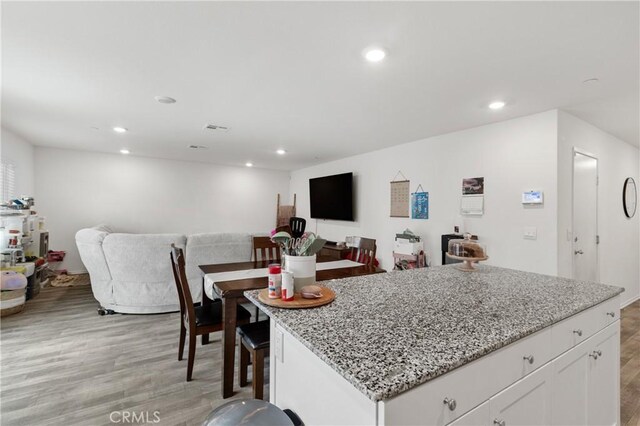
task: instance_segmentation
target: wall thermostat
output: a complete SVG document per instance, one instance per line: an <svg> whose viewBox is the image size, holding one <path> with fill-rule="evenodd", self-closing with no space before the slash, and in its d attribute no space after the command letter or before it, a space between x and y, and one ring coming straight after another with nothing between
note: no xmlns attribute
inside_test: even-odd
<svg viewBox="0 0 640 426"><path fill-rule="evenodd" d="M536 204L543 204L543 191L533 191L523 192L522 197L522 204L529 204L527 205Z"/></svg>

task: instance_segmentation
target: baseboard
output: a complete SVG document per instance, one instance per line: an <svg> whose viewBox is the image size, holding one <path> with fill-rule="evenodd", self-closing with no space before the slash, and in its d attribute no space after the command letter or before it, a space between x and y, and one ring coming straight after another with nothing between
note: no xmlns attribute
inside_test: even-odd
<svg viewBox="0 0 640 426"><path fill-rule="evenodd" d="M622 302L621 306L621 310L622 309L640 299L640 294L626 301Z"/></svg>

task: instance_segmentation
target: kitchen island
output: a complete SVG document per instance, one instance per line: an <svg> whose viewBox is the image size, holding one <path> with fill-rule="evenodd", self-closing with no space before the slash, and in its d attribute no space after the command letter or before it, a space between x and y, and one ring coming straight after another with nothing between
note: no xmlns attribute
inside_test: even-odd
<svg viewBox="0 0 640 426"><path fill-rule="evenodd" d="M482 265L474 273L463 272L451 266L395 272L321 283L335 290L336 300L328 306L306 310L278 309L259 303L256 291L245 295L271 317L270 400L281 408L291 408L308 424L486 424L490 425L531 424L615 424L619 417L619 301L621 288Z"/></svg>

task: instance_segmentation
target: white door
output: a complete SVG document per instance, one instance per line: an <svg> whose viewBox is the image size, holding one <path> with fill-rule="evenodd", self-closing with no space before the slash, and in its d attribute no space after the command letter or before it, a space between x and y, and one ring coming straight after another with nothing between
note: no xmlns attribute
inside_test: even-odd
<svg viewBox="0 0 640 426"><path fill-rule="evenodd" d="M490 414L491 424L497 426L532 425L551 425L552 364L547 364L514 384L490 399Z"/></svg>
<svg viewBox="0 0 640 426"><path fill-rule="evenodd" d="M587 341L580 344L559 357L552 362L553 374L552 388L553 392L552 407L552 424L560 426L569 425L587 425L588 399L589 395L588 388L589 352L594 349L592 343Z"/></svg>
<svg viewBox="0 0 640 426"><path fill-rule="evenodd" d="M598 199L597 195L598 177L598 160L594 157L575 150L573 165L573 231L572 238L573 274L574 279L594 282L598 281L597 222L597 209Z"/></svg>
<svg viewBox="0 0 640 426"><path fill-rule="evenodd" d="M610 425L619 424L619 407L617 403L619 390L619 365L620 361L619 350L620 341L618 320L587 341L591 347L591 351L588 356L589 361L588 388L588 403L587 424L592 425Z"/></svg>

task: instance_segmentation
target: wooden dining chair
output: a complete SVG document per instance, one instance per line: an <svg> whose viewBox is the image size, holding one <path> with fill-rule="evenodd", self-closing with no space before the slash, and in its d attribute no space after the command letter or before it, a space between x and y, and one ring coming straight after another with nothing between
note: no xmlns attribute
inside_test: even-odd
<svg viewBox="0 0 640 426"><path fill-rule="evenodd" d="M247 376L249 361L251 358L252 370L252 377L253 399L263 399L264 379L264 359L269 355L270 337L270 324L268 319L261 321L243 325L237 327L237 331L240 336L240 343L239 347L240 353L239 358L240 362L239 375L239 382L241 387L248 383Z"/></svg>
<svg viewBox="0 0 640 426"><path fill-rule="evenodd" d="M254 262L267 261L280 262L281 258L280 249L279 245L271 241L270 237L255 236L253 239L253 252Z"/></svg>
<svg viewBox="0 0 640 426"><path fill-rule="evenodd" d="M178 354L178 361L182 360L187 331L189 335L189 345L187 375L187 381L191 381L196 347L197 336L211 333L223 330L222 311L222 303L220 299L213 300L210 304L195 306L191 294L185 270L185 257L182 249L172 244L170 254L172 269L178 293L180 306L180 336ZM245 324L249 322L251 315L246 309L238 304L237 319L237 324Z"/></svg>
<svg viewBox="0 0 640 426"><path fill-rule="evenodd" d="M375 260L376 252L377 248L375 239L366 238L362 237L358 237L354 239L357 241L356 245L351 247L351 252L349 258L356 262L363 263L370 266L375 266Z"/></svg>
<svg viewBox="0 0 640 426"><path fill-rule="evenodd" d="M306 226L306 221L304 218L296 217L291 217L289 223L291 230L291 236L294 238L301 238L305 232Z"/></svg>

